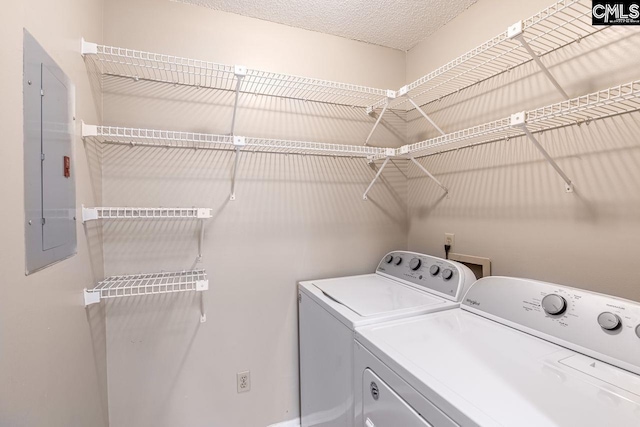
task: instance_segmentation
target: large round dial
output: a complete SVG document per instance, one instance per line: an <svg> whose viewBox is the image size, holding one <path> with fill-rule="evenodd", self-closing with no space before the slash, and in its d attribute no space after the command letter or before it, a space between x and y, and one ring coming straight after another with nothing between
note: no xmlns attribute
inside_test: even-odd
<svg viewBox="0 0 640 427"><path fill-rule="evenodd" d="M567 307L567 303L565 299L561 296L556 294L548 294L543 298L542 303L542 307L545 312L551 315L559 315L565 312Z"/></svg>
<svg viewBox="0 0 640 427"><path fill-rule="evenodd" d="M635 331L638 338L640 338L640 324L636 327Z"/></svg>
<svg viewBox="0 0 640 427"><path fill-rule="evenodd" d="M401 264L403 260L402 257L396 257L395 261L395 265L399 265Z"/></svg>
<svg viewBox="0 0 640 427"><path fill-rule="evenodd" d="M434 276L438 274L440 270L440 267L436 265L432 265L429 270L431 275Z"/></svg>
<svg viewBox="0 0 640 427"><path fill-rule="evenodd" d="M453 276L453 271L449 269L444 269L442 273L442 276L444 280L450 280Z"/></svg>
<svg viewBox="0 0 640 427"><path fill-rule="evenodd" d="M387 263L391 263L392 262L394 257L391 255L387 255L385 258L385 262Z"/></svg>
<svg viewBox="0 0 640 427"><path fill-rule="evenodd" d="M414 271L419 269L422 263L422 261L418 258L414 258L410 261L410 265L411 270L415 270Z"/></svg>
<svg viewBox="0 0 640 427"><path fill-rule="evenodd" d="M597 319L599 324L603 329L608 330L614 330L618 329L621 325L621 321L620 317L613 313L609 312L604 312L599 315Z"/></svg>

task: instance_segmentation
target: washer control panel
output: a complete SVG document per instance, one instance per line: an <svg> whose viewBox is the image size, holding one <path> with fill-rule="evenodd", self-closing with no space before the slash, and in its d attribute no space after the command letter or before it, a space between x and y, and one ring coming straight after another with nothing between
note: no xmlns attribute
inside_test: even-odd
<svg viewBox="0 0 640 427"><path fill-rule="evenodd" d="M377 268L378 273L398 279L440 294L451 300L458 301L475 279L473 273L465 266L459 263L423 254L403 251L394 251L384 256Z"/></svg>
<svg viewBox="0 0 640 427"><path fill-rule="evenodd" d="M477 281L466 294L462 303L462 308L490 318L556 343L640 374L640 303L605 295L559 285L531 280L505 277L487 277Z"/></svg>

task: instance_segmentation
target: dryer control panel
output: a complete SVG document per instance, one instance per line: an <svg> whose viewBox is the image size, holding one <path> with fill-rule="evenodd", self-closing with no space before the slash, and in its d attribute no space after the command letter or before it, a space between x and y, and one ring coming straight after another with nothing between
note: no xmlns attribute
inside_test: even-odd
<svg viewBox="0 0 640 427"><path fill-rule="evenodd" d="M378 266L376 272L385 276L397 279L442 295L448 299L455 301L459 301L467 290L476 279L472 271L467 267L459 263L423 254L405 251L394 251L384 256Z"/></svg>
<svg viewBox="0 0 640 427"><path fill-rule="evenodd" d="M462 304L462 308L523 331L627 370L640 374L640 303L565 286L525 279L493 276L478 280L465 295Z"/></svg>

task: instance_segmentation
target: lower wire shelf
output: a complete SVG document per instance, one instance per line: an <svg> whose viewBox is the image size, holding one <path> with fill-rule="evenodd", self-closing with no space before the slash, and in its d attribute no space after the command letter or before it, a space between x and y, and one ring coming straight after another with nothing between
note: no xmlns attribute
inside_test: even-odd
<svg viewBox="0 0 640 427"><path fill-rule="evenodd" d="M209 284L206 271L202 269L196 270L128 275L109 277L102 281L93 289L85 289L84 294L85 306L98 303L103 299L162 294L195 291L203 291L208 290Z"/></svg>
<svg viewBox="0 0 640 427"><path fill-rule="evenodd" d="M156 208L134 207L98 207L88 208L82 205L82 219L83 223L90 220L109 219L208 219L212 217L211 208Z"/></svg>

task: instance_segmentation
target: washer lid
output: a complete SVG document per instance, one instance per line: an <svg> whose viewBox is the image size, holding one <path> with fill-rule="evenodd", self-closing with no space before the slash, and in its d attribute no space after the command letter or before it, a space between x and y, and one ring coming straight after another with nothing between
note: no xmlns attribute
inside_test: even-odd
<svg viewBox="0 0 640 427"><path fill-rule="evenodd" d="M376 275L367 275L316 281L312 283L326 295L326 296L350 309L359 315L364 317L378 315L390 312L446 303L444 299L436 297L389 279Z"/></svg>

